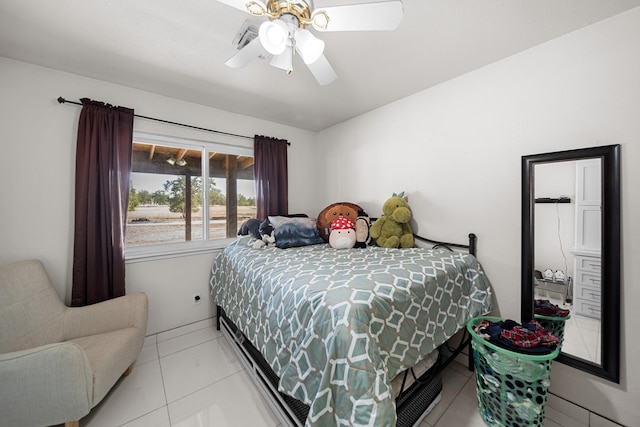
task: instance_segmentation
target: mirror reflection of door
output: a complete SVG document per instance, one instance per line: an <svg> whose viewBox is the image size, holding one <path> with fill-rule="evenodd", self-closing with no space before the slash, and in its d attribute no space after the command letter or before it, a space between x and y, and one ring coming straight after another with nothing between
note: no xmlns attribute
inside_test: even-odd
<svg viewBox="0 0 640 427"><path fill-rule="evenodd" d="M562 352L599 364L601 356L600 288L601 282L600 262L601 238L601 158L535 164L534 225L534 295L536 299L546 299L572 312L565 326L565 334Z"/></svg>

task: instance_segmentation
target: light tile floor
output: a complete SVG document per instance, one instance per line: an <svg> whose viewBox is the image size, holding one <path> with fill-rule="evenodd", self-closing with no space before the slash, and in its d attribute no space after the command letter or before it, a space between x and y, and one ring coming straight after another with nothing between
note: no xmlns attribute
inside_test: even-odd
<svg viewBox="0 0 640 427"><path fill-rule="evenodd" d="M80 421L81 427L114 427L118 426L135 427L273 427L280 426L280 422L258 391L230 346L220 332L215 329L214 320L208 320L148 337L131 375L120 380L103 401L87 416ZM423 421L420 427L484 427L477 408L474 377L463 364L454 362L443 372L443 391L442 400ZM547 406L545 427L585 427L586 424ZM562 407L562 402L558 402L557 407ZM583 418L588 421L588 412Z"/></svg>

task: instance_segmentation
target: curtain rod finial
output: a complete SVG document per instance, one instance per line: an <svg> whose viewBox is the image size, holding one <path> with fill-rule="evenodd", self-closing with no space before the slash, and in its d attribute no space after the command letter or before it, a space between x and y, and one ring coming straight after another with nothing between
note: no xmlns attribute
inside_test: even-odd
<svg viewBox="0 0 640 427"><path fill-rule="evenodd" d="M60 104L64 103L67 101L62 97L58 97L57 100Z"/></svg>

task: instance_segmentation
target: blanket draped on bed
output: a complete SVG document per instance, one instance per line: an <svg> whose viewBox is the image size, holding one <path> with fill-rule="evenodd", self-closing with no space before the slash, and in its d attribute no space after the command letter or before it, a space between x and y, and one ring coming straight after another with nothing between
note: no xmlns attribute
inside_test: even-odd
<svg viewBox="0 0 640 427"><path fill-rule="evenodd" d="M414 365L461 329L470 318L488 313L492 309L490 284L475 256L439 249L390 249L374 247L358 250L335 250L324 244L288 249L252 249L249 238L239 238L219 254L213 263L211 281L213 299L261 353L280 379L279 390L311 406L306 426L394 426L396 422L395 402L390 383L396 374Z"/></svg>

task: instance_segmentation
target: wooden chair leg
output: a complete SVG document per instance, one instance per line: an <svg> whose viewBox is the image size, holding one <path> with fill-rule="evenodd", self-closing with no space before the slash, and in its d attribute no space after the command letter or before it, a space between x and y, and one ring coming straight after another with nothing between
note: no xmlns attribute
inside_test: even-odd
<svg viewBox="0 0 640 427"><path fill-rule="evenodd" d="M131 365L127 368L123 374L124 377L126 377L130 375L132 371L133 367L133 364Z"/></svg>

